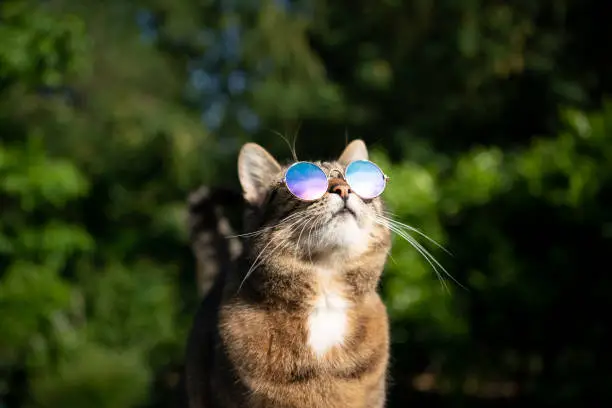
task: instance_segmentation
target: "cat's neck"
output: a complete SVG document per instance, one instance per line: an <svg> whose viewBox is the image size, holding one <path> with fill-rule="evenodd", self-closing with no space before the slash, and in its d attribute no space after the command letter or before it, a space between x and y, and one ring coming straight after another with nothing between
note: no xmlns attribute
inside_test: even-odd
<svg viewBox="0 0 612 408"><path fill-rule="evenodd" d="M357 305L368 295L376 292L378 282L386 261L386 252L378 250L371 250L354 259L342 257L319 257L303 259L297 259L294 254L282 253L258 262L257 268L250 270L255 258L246 256L240 263L229 290L236 296L242 297L250 303L265 305L265 307L279 307L285 310L308 310L323 297L330 299L342 298L345 302Z"/></svg>

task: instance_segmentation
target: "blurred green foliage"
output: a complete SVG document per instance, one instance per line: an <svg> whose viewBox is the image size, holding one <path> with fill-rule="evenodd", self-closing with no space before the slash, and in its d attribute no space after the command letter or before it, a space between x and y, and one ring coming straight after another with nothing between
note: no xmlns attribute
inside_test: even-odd
<svg viewBox="0 0 612 408"><path fill-rule="evenodd" d="M0 2L0 407L168 407L176 386L186 335L197 300L194 267L186 236L185 197L200 184L237 186L235 159L241 143L254 139L283 159L290 158L289 149L275 131L298 137L298 157L330 157L342 150L346 136L366 139L374 159L392 178L385 197L395 218L424 232L450 250L452 257L419 239L466 289L446 277L447 292L425 258L397 236L381 288L393 322L393 354L390 405L466 406L521 405L529 401L548 406L583 406L589 395L610 402L610 375L606 369L612 336L606 311L612 304L606 257L612 238L612 147L611 60L596 44L612 40L612 29L599 2L585 0L491 2L477 1L248 1L50 1L7 0Z"/></svg>

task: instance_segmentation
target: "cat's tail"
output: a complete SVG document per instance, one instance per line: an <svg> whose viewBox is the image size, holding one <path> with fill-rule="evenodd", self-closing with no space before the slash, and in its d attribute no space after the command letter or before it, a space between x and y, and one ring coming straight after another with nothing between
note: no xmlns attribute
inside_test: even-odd
<svg viewBox="0 0 612 408"><path fill-rule="evenodd" d="M185 349L185 360L179 369L180 375L173 406L179 408L208 407L205 402L209 395L207 374L212 362L212 335L214 331L217 309L225 277L243 250L240 238L231 238L235 231L230 220L234 219L233 225L239 225L236 221L242 214L243 199L240 193L226 188L211 188L203 186L189 194L187 204L189 241L196 261L196 281L198 293L201 303L197 310Z"/></svg>
<svg viewBox="0 0 612 408"><path fill-rule="evenodd" d="M197 288L200 299L208 293L219 274L226 274L232 266L233 262L240 256L242 249L241 240L236 237L232 237L234 230L230 221L232 215L242 215L242 196L239 192L226 188L211 188L203 186L190 194L188 198L188 222L190 242L197 266L196 273Z"/></svg>

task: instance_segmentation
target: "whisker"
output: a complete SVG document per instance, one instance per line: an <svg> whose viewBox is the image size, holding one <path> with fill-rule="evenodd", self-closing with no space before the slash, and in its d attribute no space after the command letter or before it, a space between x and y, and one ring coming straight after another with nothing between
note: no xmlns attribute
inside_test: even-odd
<svg viewBox="0 0 612 408"><path fill-rule="evenodd" d="M305 220L304 225L301 230L296 243L295 251L295 255L296 259L298 257L299 247L299 243L302 235L309 222L312 221L313 217L312 215Z"/></svg>
<svg viewBox="0 0 612 408"><path fill-rule="evenodd" d="M400 227L408 229L411 231L415 232L423 237L441 249L449 255L452 256L454 255L448 250L440 244L423 232L411 226L391 218L386 217L378 215L376 215L385 221L391 223Z"/></svg>
<svg viewBox="0 0 612 408"><path fill-rule="evenodd" d="M437 261L437 260L412 237L404 233L404 231L396 230L395 232L408 242L422 255L424 259L428 262L435 272L439 280L447 293L450 292L448 287L442 275L438 269L437 264L447 275L451 276Z"/></svg>
<svg viewBox="0 0 612 408"><path fill-rule="evenodd" d="M323 217L318 217L319 219L317 220L312 224L308 234L308 243L309 259L312 264L312 253L311 249L312 249L311 239L313 230L316 234L318 226L323 224L325 222L325 218Z"/></svg>
<svg viewBox="0 0 612 408"><path fill-rule="evenodd" d="M297 154L296 146L297 140L302 123L301 119L295 131L294 138L292 146L293 156L296 162L298 161Z"/></svg>
<svg viewBox="0 0 612 408"><path fill-rule="evenodd" d="M387 228L402 238L417 250L430 265L436 274L441 283L448 293L448 287L441 274L440 269L444 272L444 274L454 281L458 285L465 290L469 290L450 274L436 258L403 228L408 229L411 231L420 232L415 229L397 221L377 215L372 219L377 223ZM438 244L429 237L424 236L443 249L440 244Z"/></svg>
<svg viewBox="0 0 612 408"><path fill-rule="evenodd" d="M300 217L303 215L302 212L298 212L287 217L275 224L270 226L267 226L255 231L241 234L231 235L224 237L226 238L251 237L259 235L271 229L281 226L285 223Z"/></svg>
<svg viewBox="0 0 612 408"><path fill-rule="evenodd" d="M296 162L298 161L296 152L295 147L295 145L292 146L292 145L286 136L285 136L279 132L272 129L269 129L271 132L281 137L285 142L289 148L293 158Z"/></svg>
<svg viewBox="0 0 612 408"><path fill-rule="evenodd" d="M411 237L398 228L394 226L390 225L385 225L393 232L399 236L406 241L418 251L423 257L432 267L437 276L444 288L448 291L448 288L443 280L441 275L436 266L430 260L428 254L424 253L420 246L415 245L415 240Z"/></svg>
<svg viewBox="0 0 612 408"><path fill-rule="evenodd" d="M309 259L309 260L312 265L312 250L311 237L313 229L316 224L316 222L312 224L308 232L307 237L307 243Z"/></svg>
<svg viewBox="0 0 612 408"><path fill-rule="evenodd" d="M281 241L268 255L261 258L265 251L274 241L270 240L259 253L258 255L245 275L240 284L237 292L240 291L244 283L253 272L264 262L272 256L280 247L282 245L287 243L287 241ZM299 227L301 223L306 221L308 221L302 218L295 221L287 227L289 232L292 232L295 227Z"/></svg>
<svg viewBox="0 0 612 408"><path fill-rule="evenodd" d="M389 256L389 257L393 263L397 266L398 264L394 257L393 257L391 252L392 252L390 248L387 252L387 256Z"/></svg>
<svg viewBox="0 0 612 408"><path fill-rule="evenodd" d="M241 289L244 283L250 275L255 268L255 265L266 249L267 247L271 245L273 241L271 239L264 247L260 252L251 266L245 275L240 284L237 292L239 292Z"/></svg>

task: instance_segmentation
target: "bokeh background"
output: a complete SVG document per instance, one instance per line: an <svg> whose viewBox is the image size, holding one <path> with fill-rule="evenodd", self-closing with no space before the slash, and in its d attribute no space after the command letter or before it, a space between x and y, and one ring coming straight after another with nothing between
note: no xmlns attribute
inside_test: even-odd
<svg viewBox="0 0 612 408"><path fill-rule="evenodd" d="M297 154L301 159L334 158L350 139L363 138L369 145L374 159L392 178L385 196L397 219L420 229L444 245L454 256L427 246L464 289L447 279L447 292L427 262L407 243L397 239L381 287L393 324L393 354L389 407L421 406L438 407L610 406L612 399L611 269L608 256L612 248L612 106L606 99L612 91L612 25L603 0L516 0L511 2L476 0L337 0L167 0L137 1L1 0L0 5L0 408L78 408L169 407L177 384L185 339L198 300L194 265L185 219L187 194L201 185L237 187L236 156L242 142L257 141L283 160L290 160L290 150L277 132L292 140L297 135Z"/></svg>

